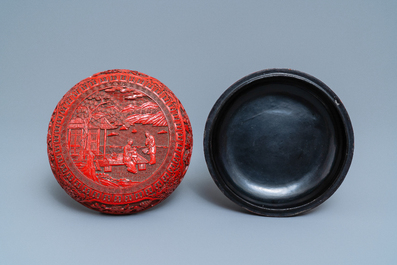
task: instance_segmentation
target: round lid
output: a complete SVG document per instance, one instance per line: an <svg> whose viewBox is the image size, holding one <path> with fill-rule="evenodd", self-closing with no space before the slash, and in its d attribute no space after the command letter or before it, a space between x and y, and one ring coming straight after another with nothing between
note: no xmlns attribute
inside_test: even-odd
<svg viewBox="0 0 397 265"><path fill-rule="evenodd" d="M204 144L205 158L211 175L220 190L230 199L244 208L257 214L268 216L290 216L297 215L312 209L319 205L331 196L341 184L346 175L352 160L354 146L353 131L349 117L342 103L332 90L319 80L302 72L286 69L270 69L257 72L242 78L225 91L216 103L210 113L205 127Z"/></svg>
<svg viewBox="0 0 397 265"><path fill-rule="evenodd" d="M74 199L89 208L102 212L113 214L127 214L141 211L156 205L170 195L179 184L185 174L189 164L192 148L192 132L189 119L182 105L173 93L157 79L135 71L117 69L98 73L80 82L70 89L57 105L51 118L49 125L47 141L49 161L55 177L64 190Z"/></svg>

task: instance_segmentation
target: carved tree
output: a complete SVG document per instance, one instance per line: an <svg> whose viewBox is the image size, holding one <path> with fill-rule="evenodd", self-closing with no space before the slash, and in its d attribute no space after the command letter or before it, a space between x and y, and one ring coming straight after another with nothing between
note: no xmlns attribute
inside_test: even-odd
<svg viewBox="0 0 397 265"><path fill-rule="evenodd" d="M88 98L82 102L80 106L76 109L75 113L75 117L81 119L83 123L82 143L83 151L81 155L81 160L83 160L90 151L90 146L88 143L89 128L93 128L110 129L114 129L123 124L122 117L120 114L120 110L117 107L114 99L110 97L107 93L103 92L99 92L94 96Z"/></svg>

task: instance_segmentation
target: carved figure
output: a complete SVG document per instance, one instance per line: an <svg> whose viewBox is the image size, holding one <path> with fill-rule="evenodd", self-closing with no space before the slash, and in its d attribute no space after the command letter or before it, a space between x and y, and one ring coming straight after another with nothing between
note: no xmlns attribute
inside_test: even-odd
<svg viewBox="0 0 397 265"><path fill-rule="evenodd" d="M133 140L129 140L127 145L124 147L123 158L123 162L127 167L128 172L137 173L136 162L137 162L137 158L138 156L136 147L132 146L133 142Z"/></svg>
<svg viewBox="0 0 397 265"><path fill-rule="evenodd" d="M145 145L148 146L148 154L150 155L150 159L149 164L152 165L156 163L156 155L155 157L156 151L155 140L154 136L150 135L149 132L146 132L145 134L146 138Z"/></svg>
<svg viewBox="0 0 397 265"><path fill-rule="evenodd" d="M91 178L92 180L97 181L96 172L95 174L94 157L95 157L94 153L90 150L88 150L87 153L86 157L87 157L85 166L82 168L82 172L87 176Z"/></svg>

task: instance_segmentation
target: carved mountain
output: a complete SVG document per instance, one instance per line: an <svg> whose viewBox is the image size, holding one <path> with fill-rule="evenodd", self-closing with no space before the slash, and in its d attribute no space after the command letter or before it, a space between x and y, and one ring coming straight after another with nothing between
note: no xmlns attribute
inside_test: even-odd
<svg viewBox="0 0 397 265"><path fill-rule="evenodd" d="M128 112L136 110L139 110L139 107L135 105L130 104L128 105L124 108L123 108L121 112Z"/></svg>
<svg viewBox="0 0 397 265"><path fill-rule="evenodd" d="M127 112L136 111L147 110L158 109L159 107L156 103L152 102L147 102L139 106L134 105L130 104L123 108L121 112Z"/></svg>
<svg viewBox="0 0 397 265"><path fill-rule="evenodd" d="M148 113L142 114L135 114L128 117L127 117L125 121L131 125L133 125L137 123L146 124L150 124L154 126L167 126L167 122L162 112L160 111L155 114Z"/></svg>
<svg viewBox="0 0 397 265"><path fill-rule="evenodd" d="M153 102L147 102L143 104L140 107L143 109L149 110L152 109L156 109L160 107L155 103Z"/></svg>

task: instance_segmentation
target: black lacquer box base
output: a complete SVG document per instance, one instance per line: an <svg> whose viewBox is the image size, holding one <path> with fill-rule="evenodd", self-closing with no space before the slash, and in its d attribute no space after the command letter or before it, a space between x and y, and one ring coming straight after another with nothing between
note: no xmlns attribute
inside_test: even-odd
<svg viewBox="0 0 397 265"><path fill-rule="evenodd" d="M207 165L214 180L223 193L234 202L252 212L267 216L290 216L297 215L315 208L331 196L341 184L347 173L353 156L354 143L352 126L346 110L340 100L330 88L316 78L301 72L287 69L270 69L257 72L243 78L226 90L216 103L210 113L205 127L204 148Z"/></svg>

